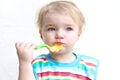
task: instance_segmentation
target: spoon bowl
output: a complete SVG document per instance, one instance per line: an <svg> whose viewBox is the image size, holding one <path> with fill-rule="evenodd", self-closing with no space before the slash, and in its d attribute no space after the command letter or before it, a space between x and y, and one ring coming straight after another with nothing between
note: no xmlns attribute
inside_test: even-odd
<svg viewBox="0 0 120 80"><path fill-rule="evenodd" d="M47 48L52 52L57 52L63 48L64 47L60 44L55 44L54 46L50 46L46 44L41 44L43 45L39 45L34 48L36 50L43 48Z"/></svg>

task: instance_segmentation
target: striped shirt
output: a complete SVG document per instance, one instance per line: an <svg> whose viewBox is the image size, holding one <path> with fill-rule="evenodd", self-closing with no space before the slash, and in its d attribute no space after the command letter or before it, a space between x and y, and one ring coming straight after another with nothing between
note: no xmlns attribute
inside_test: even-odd
<svg viewBox="0 0 120 80"><path fill-rule="evenodd" d="M76 60L72 62L68 63L61 63L56 61L51 58L49 54L43 54L45 55L41 55L34 59L32 62L33 71L35 76L36 80L96 80L96 78L98 67L99 61L96 59L92 57L84 55L74 54L76 56Z"/></svg>

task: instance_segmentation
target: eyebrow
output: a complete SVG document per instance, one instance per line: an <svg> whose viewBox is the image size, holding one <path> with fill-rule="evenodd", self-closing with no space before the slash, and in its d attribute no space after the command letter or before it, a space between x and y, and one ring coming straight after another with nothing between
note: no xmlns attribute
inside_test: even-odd
<svg viewBox="0 0 120 80"><path fill-rule="evenodd" d="M51 24L46 24L45 27L47 27L51 26L56 27L56 25L54 24L49 23ZM71 26L72 27L76 25L69 23L67 24L62 25L65 26Z"/></svg>
<svg viewBox="0 0 120 80"><path fill-rule="evenodd" d="M48 27L51 26L55 26L55 24L48 24L44 26Z"/></svg>
<svg viewBox="0 0 120 80"><path fill-rule="evenodd" d="M76 25L72 24L68 23L70 24L65 24L65 26L74 26Z"/></svg>

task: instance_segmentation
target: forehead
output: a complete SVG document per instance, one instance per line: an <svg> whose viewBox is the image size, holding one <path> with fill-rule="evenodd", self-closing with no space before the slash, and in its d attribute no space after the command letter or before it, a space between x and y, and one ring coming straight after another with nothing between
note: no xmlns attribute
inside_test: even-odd
<svg viewBox="0 0 120 80"><path fill-rule="evenodd" d="M50 13L45 15L43 20L44 24L49 23L60 23L60 24L64 23L71 24L75 24L74 20L73 19L70 15L62 13Z"/></svg>

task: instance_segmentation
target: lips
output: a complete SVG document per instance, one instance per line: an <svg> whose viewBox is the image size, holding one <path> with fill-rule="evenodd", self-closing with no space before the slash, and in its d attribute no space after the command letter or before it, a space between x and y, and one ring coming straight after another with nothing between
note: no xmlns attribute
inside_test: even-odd
<svg viewBox="0 0 120 80"><path fill-rule="evenodd" d="M56 42L55 44L56 44L60 45L64 43L60 42Z"/></svg>

